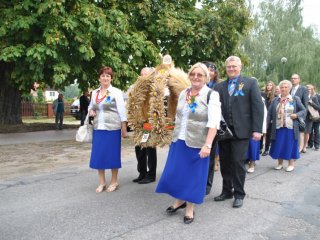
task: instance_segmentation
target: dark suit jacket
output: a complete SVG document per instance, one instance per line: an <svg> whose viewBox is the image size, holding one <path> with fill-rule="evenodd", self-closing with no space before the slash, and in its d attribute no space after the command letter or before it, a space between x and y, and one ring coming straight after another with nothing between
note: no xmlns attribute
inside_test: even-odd
<svg viewBox="0 0 320 240"><path fill-rule="evenodd" d="M299 86L294 96L295 96L299 97L301 101L305 108L307 108L308 103L309 99L309 93L307 88L303 86L299 85ZM291 94L292 90L292 88L290 92Z"/></svg>
<svg viewBox="0 0 320 240"><path fill-rule="evenodd" d="M257 132L262 133L263 118L264 114L264 109L260 91L258 87L257 82L255 79L243 77L240 75L235 88L235 91L232 96L229 96L228 89L228 80L222 82L216 85L214 89L219 92L221 105L222 114L228 125L230 126L232 121L234 132L237 138L241 139L252 138L252 132ZM239 86L242 82L243 86L242 90L245 96L239 95L235 97L236 90L239 90ZM231 108L231 115L229 109L229 100ZM233 117L231 122L230 119L230 115Z"/></svg>

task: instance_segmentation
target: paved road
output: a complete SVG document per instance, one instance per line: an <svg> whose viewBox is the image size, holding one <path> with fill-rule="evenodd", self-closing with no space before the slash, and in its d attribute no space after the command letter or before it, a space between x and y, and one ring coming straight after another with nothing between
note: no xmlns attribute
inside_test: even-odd
<svg viewBox="0 0 320 240"><path fill-rule="evenodd" d="M14 133L0 134L0 146L3 145L21 144L26 143L35 143L53 141L59 141L75 139L76 129L72 129L68 130L56 130L40 131L36 132L18 133Z"/></svg>
<svg viewBox="0 0 320 240"><path fill-rule="evenodd" d="M97 184L97 173L83 166L76 166L61 168L48 173L18 177L8 180L0 180L0 239L8 240L25 239L117 239L185 239L286 239L320 239L319 231L320 223L320 152L309 151L297 162L297 166L294 172L276 171L272 169L275 164L269 157L263 157L257 165L256 173L247 175L246 188L247 196L241 209L232 209L232 200L217 203L213 201L213 196L218 195L221 189L221 177L219 172L215 175L213 193L206 197L205 203L196 207L195 220L190 226L183 224L183 215L182 211L173 216L167 216L164 210L173 202L169 196L154 193L156 183L145 185L134 184L130 181L137 176L136 167L136 161L133 154L123 157L123 165L120 171L120 189L113 193L106 193L96 194L94 191ZM26 139L44 141L60 141L53 132L25 134ZM160 176L166 159L167 148L158 149L158 176ZM20 141L11 141L18 150ZM13 135L6 137L8 144ZM70 133L70 140L75 136ZM3 135L0 135L1 142Z"/></svg>

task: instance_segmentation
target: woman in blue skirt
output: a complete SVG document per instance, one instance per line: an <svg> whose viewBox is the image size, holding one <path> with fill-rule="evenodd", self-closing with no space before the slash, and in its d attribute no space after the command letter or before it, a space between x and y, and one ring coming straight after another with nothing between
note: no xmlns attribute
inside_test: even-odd
<svg viewBox="0 0 320 240"><path fill-rule="evenodd" d="M249 161L249 167L247 171L248 173L252 173L255 171L256 161L260 160L261 140L259 141L252 139L250 139L249 146L247 154L247 158ZM267 131L267 110L264 98L262 96L262 100L264 104L264 111L263 126L262 133L265 135Z"/></svg>
<svg viewBox="0 0 320 240"><path fill-rule="evenodd" d="M111 85L113 74L112 68L108 67L104 67L100 69L99 74L100 87L92 92L91 100L88 111L89 112L89 116L94 118L93 123L93 127L94 129L93 134L92 149L90 161L90 168L97 169L99 177L99 185L96 190L97 194L107 189L108 192L114 192L119 186L117 178L118 174L118 169L121 168L121 137L127 137L127 130L126 126L127 121L122 91ZM111 169L111 178L110 185L106 188L105 169Z"/></svg>
<svg viewBox="0 0 320 240"><path fill-rule="evenodd" d="M268 111L268 122L272 122L271 138L271 142L270 155L273 159L278 159L278 165L274 168L277 170L281 170L283 167L283 160L288 160L288 165L285 171L290 172L294 170L294 166L295 160L299 159L299 148L298 144L299 134L299 119L305 119L306 114L306 110L298 97L293 97L289 94L292 87L292 83L288 80L284 80L279 83L280 91L280 96L275 98L271 104Z"/></svg>
<svg viewBox="0 0 320 240"><path fill-rule="evenodd" d="M162 175L156 190L157 193L166 193L176 199L173 205L166 209L167 214L173 214L179 209L186 208L184 219L184 223L188 224L194 221L194 204L201 204L205 196L211 146L213 140L220 122L221 112L219 97L218 93L208 88L206 84L209 80L209 73L207 68L203 63L198 63L192 66L188 74L192 86L182 91L179 97L172 142L170 147L166 164Z"/></svg>

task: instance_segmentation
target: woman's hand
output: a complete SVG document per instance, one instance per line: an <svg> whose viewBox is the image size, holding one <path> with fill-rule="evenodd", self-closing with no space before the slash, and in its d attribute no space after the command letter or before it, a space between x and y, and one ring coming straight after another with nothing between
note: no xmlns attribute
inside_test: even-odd
<svg viewBox="0 0 320 240"><path fill-rule="evenodd" d="M294 113L290 115L290 118L293 120L298 118L297 114Z"/></svg>
<svg viewBox="0 0 320 240"><path fill-rule="evenodd" d="M95 117L96 116L96 112L94 110L90 110L89 115L90 116Z"/></svg>
<svg viewBox="0 0 320 240"><path fill-rule="evenodd" d="M203 146L200 151L199 154L201 158L205 158L209 156L211 151L211 148L208 148L208 146Z"/></svg>
<svg viewBox="0 0 320 240"><path fill-rule="evenodd" d="M128 132L126 131L122 131L121 135L122 133L122 138L129 138Z"/></svg>

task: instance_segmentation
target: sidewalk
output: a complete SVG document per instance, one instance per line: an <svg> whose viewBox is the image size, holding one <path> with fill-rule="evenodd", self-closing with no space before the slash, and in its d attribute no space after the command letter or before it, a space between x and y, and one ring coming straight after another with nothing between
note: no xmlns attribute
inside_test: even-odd
<svg viewBox="0 0 320 240"><path fill-rule="evenodd" d="M0 134L0 146L3 145L23 144L26 143L38 143L52 141L70 140L75 139L75 137L77 129L69 129L67 130L58 130L40 131L36 132L18 133L12 133Z"/></svg>

